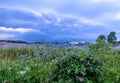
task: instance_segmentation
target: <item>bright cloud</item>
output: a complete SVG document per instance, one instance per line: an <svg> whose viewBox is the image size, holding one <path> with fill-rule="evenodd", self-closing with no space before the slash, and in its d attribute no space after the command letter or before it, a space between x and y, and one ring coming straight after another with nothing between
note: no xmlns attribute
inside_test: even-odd
<svg viewBox="0 0 120 83"><path fill-rule="evenodd" d="M35 32L39 32L39 30L37 30L29 28L12 28L0 27L0 31L8 32L12 32L23 33Z"/></svg>

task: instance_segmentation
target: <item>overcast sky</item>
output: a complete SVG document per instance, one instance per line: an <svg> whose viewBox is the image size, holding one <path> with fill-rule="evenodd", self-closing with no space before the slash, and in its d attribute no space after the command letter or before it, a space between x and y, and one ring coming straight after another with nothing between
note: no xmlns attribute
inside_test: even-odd
<svg viewBox="0 0 120 83"><path fill-rule="evenodd" d="M96 37L101 34L102 34L107 36L111 31L115 31L119 41L120 35L120 1L118 0L0 0L0 8L3 8L2 12L0 15L1 16L0 18L0 22L4 22L2 23L0 23L0 38L3 39L20 39L34 41L60 41L64 41L64 39L66 39L65 41L95 41ZM16 14L17 11L23 12L25 13L24 18L28 17L31 20L18 19L18 13ZM13 12L16 17L11 15L5 14L8 12L9 13L10 11ZM14 22L14 23L8 26L6 20L7 20L10 19L8 24ZM1 15L2 14L3 14L4 9L7 9L7 11L4 15ZM37 20L33 20L38 18L43 20L39 21ZM2 16L7 16L6 18L2 19L1 18ZM36 36L35 38L29 38L34 35ZM15 26L15 22L16 23L16 25L18 22L19 26L17 25ZM34 14L34 17L30 15L30 14ZM26 22L26 26L24 26L23 23L24 22L25 24ZM28 24L29 26L30 27L26 27ZM23 25L22 28L20 25ZM6 24L4 23L5 21L6 23Z"/></svg>

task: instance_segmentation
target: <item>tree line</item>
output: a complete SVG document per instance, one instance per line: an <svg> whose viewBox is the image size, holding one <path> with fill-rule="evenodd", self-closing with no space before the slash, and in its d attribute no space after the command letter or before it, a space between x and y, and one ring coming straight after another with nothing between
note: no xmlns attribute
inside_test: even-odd
<svg viewBox="0 0 120 83"><path fill-rule="evenodd" d="M114 31L110 32L107 36L107 37L104 35L99 35L97 39L95 40L98 41L106 41L106 39L108 43L113 43L111 44L119 43L120 43L120 42L117 41L116 33Z"/></svg>
<svg viewBox="0 0 120 83"><path fill-rule="evenodd" d="M0 40L0 42L4 42L13 43L27 43L29 42L18 40Z"/></svg>

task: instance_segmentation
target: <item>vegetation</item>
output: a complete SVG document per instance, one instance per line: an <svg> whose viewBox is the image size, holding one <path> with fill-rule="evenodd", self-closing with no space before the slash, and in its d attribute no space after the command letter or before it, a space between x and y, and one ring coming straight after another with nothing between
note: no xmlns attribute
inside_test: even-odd
<svg viewBox="0 0 120 83"><path fill-rule="evenodd" d="M90 54L92 54L97 56L101 55L99 56L102 56L102 54L109 54L107 55L111 54L112 50L112 45L108 43L106 43L103 39L102 41L98 41L95 43L91 43L89 46L89 50Z"/></svg>
<svg viewBox="0 0 120 83"><path fill-rule="evenodd" d="M71 55L67 57L66 57L58 62L57 61L56 67L57 68L53 69L52 76L52 81L55 81L59 83L78 83L80 82L85 83L92 82L96 83L100 83L104 82L104 71L105 71L103 63L95 58L95 56L83 56Z"/></svg>
<svg viewBox="0 0 120 83"><path fill-rule="evenodd" d="M23 43L27 44L29 42L18 40L0 40L0 42L4 42L13 43Z"/></svg>
<svg viewBox="0 0 120 83"><path fill-rule="evenodd" d="M108 36L108 41L109 43L113 43L116 42L117 39L116 34L115 32L110 32L110 34Z"/></svg>
<svg viewBox="0 0 120 83"><path fill-rule="evenodd" d="M98 57L96 58L98 58L103 62L105 63L107 71L105 73L106 79L105 83L119 83L120 81L120 63L119 65L120 61L120 50L118 49L114 49L111 47L112 45L108 43L107 43L104 41L99 41L101 42L97 42L95 43L90 45L90 48L89 53L94 54L96 54L94 55Z"/></svg>
<svg viewBox="0 0 120 83"><path fill-rule="evenodd" d="M0 64L0 82L7 83L7 82L14 83L29 83L33 82L42 83L59 83L69 83L67 82L74 83L78 83L76 82L84 83L88 83L86 82L93 83L119 83L120 79L120 50L111 49L111 47L108 43L101 41L103 42L99 42L92 44L90 44L90 49L88 50L84 50L76 48L60 48L62 47L57 48L53 48L48 46L46 47L23 48L14 48L4 49L0 49L0 57L1 55Z"/></svg>
<svg viewBox="0 0 120 83"><path fill-rule="evenodd" d="M96 41L101 41L101 40L105 41L106 39L107 38L103 35L99 35Z"/></svg>
<svg viewBox="0 0 120 83"><path fill-rule="evenodd" d="M116 33L114 32L110 32L110 33L106 38L105 35L99 35L97 39L96 38L96 42L102 41L106 41L107 38L107 42L113 45L114 46L120 45L120 41L117 41Z"/></svg>

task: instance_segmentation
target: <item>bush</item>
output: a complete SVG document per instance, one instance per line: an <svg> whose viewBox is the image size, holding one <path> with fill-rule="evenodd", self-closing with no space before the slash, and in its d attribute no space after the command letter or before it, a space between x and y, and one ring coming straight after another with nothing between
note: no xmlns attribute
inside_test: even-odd
<svg viewBox="0 0 120 83"><path fill-rule="evenodd" d="M53 69L51 76L51 81L62 83L80 83L78 82L83 83L91 82L96 83L103 83L104 79L104 64L98 60L93 56L83 56L72 55L68 56L60 61L56 64L56 68Z"/></svg>
<svg viewBox="0 0 120 83"><path fill-rule="evenodd" d="M111 54L112 52L112 46L108 43L107 43L104 41L97 41L97 42L89 44L89 50L90 54L97 55L98 56L102 54Z"/></svg>

